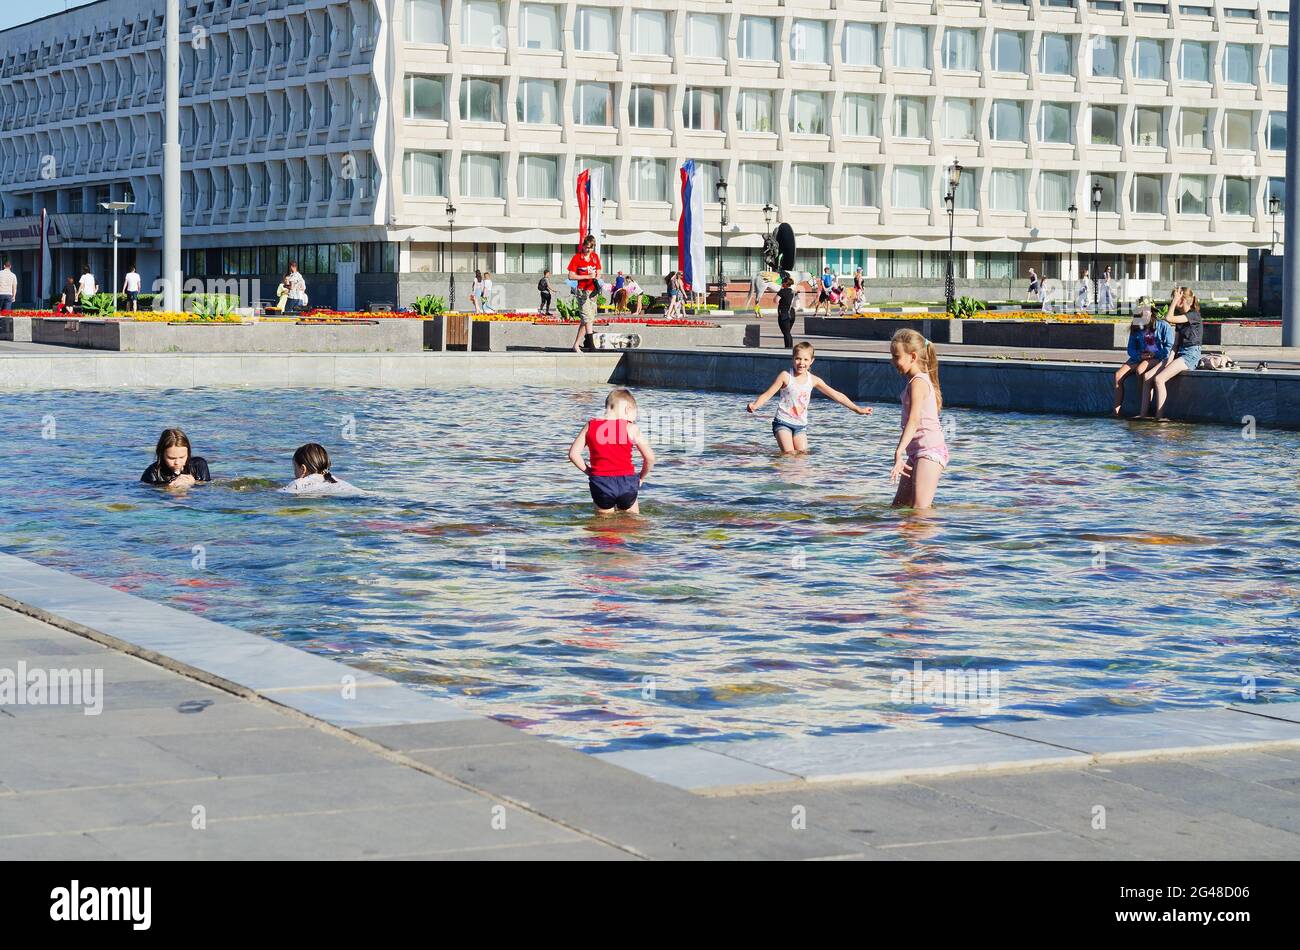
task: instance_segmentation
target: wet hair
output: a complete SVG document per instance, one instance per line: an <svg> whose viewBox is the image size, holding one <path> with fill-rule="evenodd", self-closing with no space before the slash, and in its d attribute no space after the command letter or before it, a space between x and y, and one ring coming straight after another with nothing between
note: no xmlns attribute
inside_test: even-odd
<svg viewBox="0 0 1300 950"><path fill-rule="evenodd" d="M187 453L186 465L188 465L193 456L191 443L184 431L178 428L168 428L163 430L158 440L155 451L156 460L159 472L162 473L168 469L165 460L165 452L170 448L183 447Z"/></svg>
<svg viewBox="0 0 1300 950"><path fill-rule="evenodd" d="M792 351L792 355L797 356L805 352L810 356L814 355L815 351L814 346L810 343L806 341L802 341L794 345Z"/></svg>
<svg viewBox="0 0 1300 950"><path fill-rule="evenodd" d="M327 450L321 445L317 443L308 443L298 448L293 455L294 466L301 466L306 470L305 475L322 474L327 482L333 483L337 481L330 471L331 465Z"/></svg>
<svg viewBox="0 0 1300 950"><path fill-rule="evenodd" d="M626 407L636 408L636 401L632 393L628 390L624 388L617 388L608 393L605 403L606 410L613 410L617 408Z"/></svg>
<svg viewBox="0 0 1300 950"><path fill-rule="evenodd" d="M897 331L891 339L891 352L898 351L910 353L920 360L933 386L936 402L936 408L942 409L942 400L939 379L937 354L932 343L920 333L914 330L905 328Z"/></svg>

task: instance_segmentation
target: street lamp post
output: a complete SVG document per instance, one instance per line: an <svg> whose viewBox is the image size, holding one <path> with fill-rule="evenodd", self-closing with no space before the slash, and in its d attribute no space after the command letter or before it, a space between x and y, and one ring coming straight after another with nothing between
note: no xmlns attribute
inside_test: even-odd
<svg viewBox="0 0 1300 950"><path fill-rule="evenodd" d="M1275 195L1271 195L1268 200L1268 204L1269 212L1272 218L1272 240L1270 250L1270 254L1276 254L1277 233L1276 222L1276 217L1280 209L1280 199Z"/></svg>
<svg viewBox="0 0 1300 950"><path fill-rule="evenodd" d="M946 313L950 318L954 313L955 282L953 262L954 252L955 218L955 197L962 169L958 160L954 158L947 171L948 189L943 198L949 220L949 243L945 281Z"/></svg>
<svg viewBox="0 0 1300 950"><path fill-rule="evenodd" d="M128 201L109 201L100 203L100 207L113 213L112 239L113 249L113 282L111 286L111 290L113 297L113 312L117 311L118 265L118 244L120 236L118 217L120 213L128 211L134 206L134 202Z"/></svg>
<svg viewBox="0 0 1300 950"><path fill-rule="evenodd" d="M454 264L454 222L457 210L449 200L446 206L449 233L449 240L448 247L449 291L448 312L453 312L455 308L456 294Z"/></svg>
<svg viewBox="0 0 1300 950"><path fill-rule="evenodd" d="M719 298L719 310L727 310L727 305L725 266L724 262L726 230L729 224L727 195L728 183L724 178L719 178L716 186L720 210L720 221L721 225L718 264Z"/></svg>
<svg viewBox="0 0 1300 950"><path fill-rule="evenodd" d="M775 208L769 203L764 205L762 210L765 221L765 233L770 234L772 229L772 218L775 212Z"/></svg>
<svg viewBox="0 0 1300 950"><path fill-rule="evenodd" d="M1077 298L1077 286L1074 282L1073 274L1077 272L1077 268L1073 254L1073 245L1074 233L1077 223L1077 206L1073 202L1066 210L1070 216L1070 236L1068 256L1066 265L1070 291L1073 298Z"/></svg>
<svg viewBox="0 0 1300 950"><path fill-rule="evenodd" d="M1099 242L1099 212L1102 200L1103 189L1100 182L1094 181L1092 188L1091 195L1095 229L1094 240L1094 254L1092 262L1092 276L1094 287L1094 312L1097 312L1099 304L1099 276L1098 272Z"/></svg>

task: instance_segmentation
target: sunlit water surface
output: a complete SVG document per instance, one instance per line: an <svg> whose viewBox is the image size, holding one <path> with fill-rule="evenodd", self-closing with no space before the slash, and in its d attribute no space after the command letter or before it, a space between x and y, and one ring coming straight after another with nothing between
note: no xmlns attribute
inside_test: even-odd
<svg viewBox="0 0 1300 950"><path fill-rule="evenodd" d="M820 400L813 405L810 457L775 457L767 412L749 417L741 395L644 390L637 393L644 418L659 413L659 465L642 499L643 516L594 517L583 478L564 458L576 428L600 407L605 391L514 390L209 391L8 395L0 439L0 545L12 553L382 674L580 748L605 750L692 741L833 733L1006 718L1085 715L1225 704L1256 690L1257 701L1290 701L1300 686L1297 592L1300 433L1260 430L1252 441L1233 428L951 410L953 460L928 519L891 510L887 475L900 419L896 403L860 418ZM216 483L175 497L137 484L161 428L182 425L211 465ZM367 498L313 500L279 494L294 447L308 440L327 444L339 475L373 492ZM925 701L894 688L919 660L923 670L997 671L997 708Z"/></svg>

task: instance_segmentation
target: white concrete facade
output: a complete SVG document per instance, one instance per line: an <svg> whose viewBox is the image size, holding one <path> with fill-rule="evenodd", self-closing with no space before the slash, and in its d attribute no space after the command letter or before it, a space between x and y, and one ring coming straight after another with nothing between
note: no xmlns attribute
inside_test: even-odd
<svg viewBox="0 0 1300 950"><path fill-rule="evenodd" d="M401 242L400 269L443 271L448 201L457 205L456 243L497 247L489 266L508 270L506 247L533 246L556 262L577 236L574 177L590 161L608 162L606 244L651 250L656 270L676 241L680 161L692 157L729 182L730 248L758 247L768 202L809 247L863 251L868 273L886 275L894 256L947 252L944 169L955 156L967 170L954 225L970 278L981 252L1060 255L1070 247L1069 201L1078 207L1075 258L1091 253L1095 226L1103 255L1142 255L1145 277L1159 277L1159 257L1195 255L1233 258L1243 273L1245 252L1272 243L1268 198L1284 174L1286 21L1282 0L1146 3L1129 0L932 0L568 0L184 0L182 18L182 139L185 247L262 247L283 243ZM161 211L162 3L104 0L0 33L0 211L6 217L79 210L128 191L156 226ZM1104 185L1104 209L1094 219L1088 194L1094 179ZM711 245L718 241L718 204L708 212Z"/></svg>

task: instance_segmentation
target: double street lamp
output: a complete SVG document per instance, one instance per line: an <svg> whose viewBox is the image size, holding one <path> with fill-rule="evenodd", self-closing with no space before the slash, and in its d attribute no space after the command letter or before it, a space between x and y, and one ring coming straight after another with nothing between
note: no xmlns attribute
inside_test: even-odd
<svg viewBox="0 0 1300 950"><path fill-rule="evenodd" d="M1103 189L1101 183L1094 180L1091 191L1092 208L1094 212L1094 253L1092 263L1092 275L1094 286L1094 313L1099 308L1099 274L1098 269L1099 247L1099 212L1102 201Z"/></svg>
<svg viewBox="0 0 1300 950"><path fill-rule="evenodd" d="M449 200L446 207L449 232L448 256L449 288L448 312L453 312L455 308L456 295L454 269L454 222L457 211L456 207Z"/></svg>
<svg viewBox="0 0 1300 950"><path fill-rule="evenodd" d="M717 195L720 206L720 244L718 260L719 310L727 310L726 278L724 273L725 267L724 263L726 231L729 223L727 195L728 183L725 178L720 177L716 185Z"/></svg>
<svg viewBox="0 0 1300 950"><path fill-rule="evenodd" d="M113 282L110 288L113 296L113 312L117 311L118 275L118 244L120 236L119 223L119 214L130 210L135 204L131 201L106 201L99 204L106 211L113 212L113 220L112 231L110 235L113 247Z"/></svg>
<svg viewBox="0 0 1300 950"><path fill-rule="evenodd" d="M955 282L953 265L955 222L955 199L961 173L963 168L955 157L947 170L947 179L948 189L943 198L949 220L949 244L946 271L945 290L947 315L951 317L954 311Z"/></svg>

